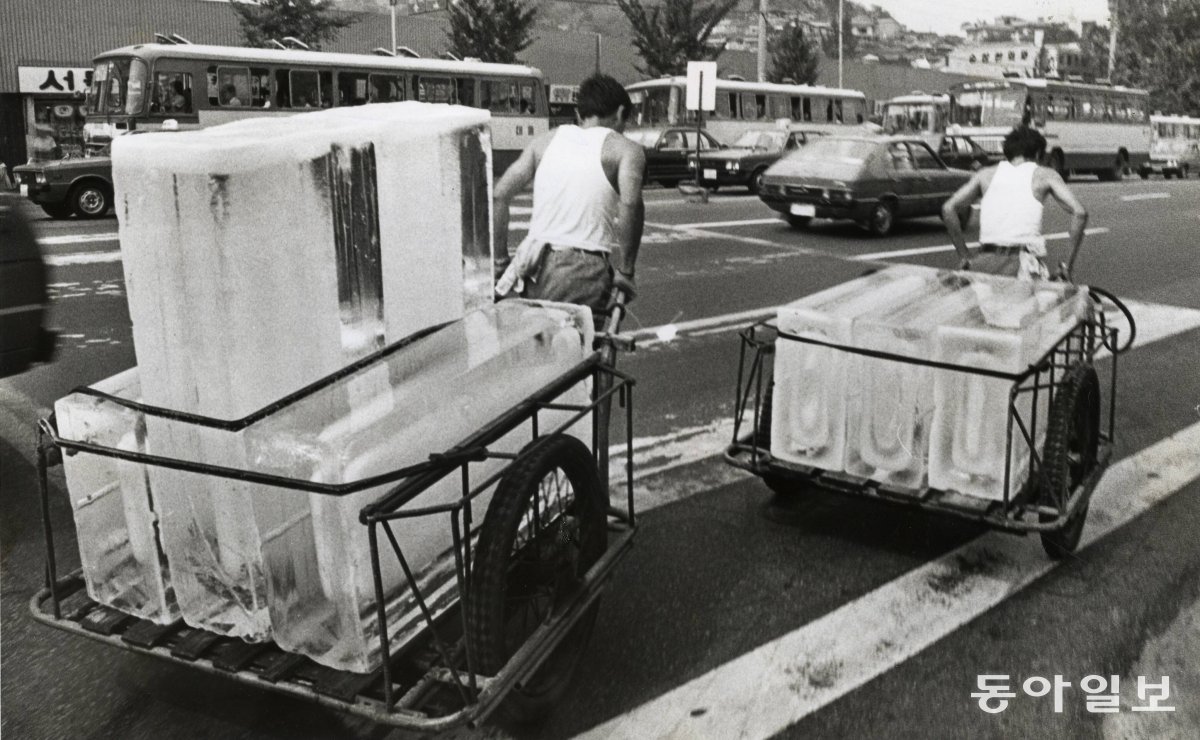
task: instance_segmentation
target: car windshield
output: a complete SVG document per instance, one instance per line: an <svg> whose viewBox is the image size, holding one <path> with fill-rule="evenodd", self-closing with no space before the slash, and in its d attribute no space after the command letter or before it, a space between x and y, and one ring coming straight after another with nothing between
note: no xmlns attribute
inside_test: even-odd
<svg viewBox="0 0 1200 740"><path fill-rule="evenodd" d="M625 132L625 136L637 144L644 146L653 146L661 132L654 130L634 130Z"/></svg>
<svg viewBox="0 0 1200 740"><path fill-rule="evenodd" d="M826 137L815 138L796 152L792 157L810 160L820 159L829 160L835 160L852 164L862 164L877 144L874 142L855 139L847 139Z"/></svg>
<svg viewBox="0 0 1200 740"><path fill-rule="evenodd" d="M782 148L787 135L785 131L759 132L747 132L743 134L734 142L733 146L737 148L751 148L774 149Z"/></svg>

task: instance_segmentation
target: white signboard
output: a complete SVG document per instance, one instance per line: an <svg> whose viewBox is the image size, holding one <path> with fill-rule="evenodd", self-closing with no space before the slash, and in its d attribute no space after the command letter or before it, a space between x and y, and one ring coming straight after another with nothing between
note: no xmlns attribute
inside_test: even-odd
<svg viewBox="0 0 1200 740"><path fill-rule="evenodd" d="M715 111L717 70L717 65L715 61L689 61L687 66L686 109L710 111Z"/></svg>
<svg viewBox="0 0 1200 740"><path fill-rule="evenodd" d="M55 94L68 95L76 93L84 93L91 84L92 68L52 67L34 67L18 66L19 93L28 94Z"/></svg>

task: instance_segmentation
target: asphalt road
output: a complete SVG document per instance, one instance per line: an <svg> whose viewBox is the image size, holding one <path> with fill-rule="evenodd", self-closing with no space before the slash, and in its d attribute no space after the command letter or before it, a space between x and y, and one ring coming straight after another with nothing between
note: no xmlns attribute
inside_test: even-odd
<svg viewBox="0 0 1200 740"><path fill-rule="evenodd" d="M1035 540L987 534L975 526L855 500L816 495L782 506L760 481L732 470L716 457L729 434L738 347L736 329L780 304L855 276L882 260L953 266L945 231L933 218L900 224L890 239L871 239L852 225L820 222L793 232L750 195L722 192L706 204L688 203L671 191L647 190L647 231L639 267L639 294L626 327L643 341L620 365L637 378L634 464L643 514L636 546L607 589L582 671L562 704L544 726L513 733L530 738L601 737L1064 737L1192 737L1200 727L1200 686L1194 661L1170 659L1200 642L1192 616L1200 588L1198 469L1200 309L1200 180L1074 184L1093 217L1076 279L1136 301L1146 340L1120 359L1117 458L1090 517L1087 536L1106 535L1052 569ZM0 425L3 662L0 731L20 738L204 737L245 738L406 737L313 706L101 646L32 623L26 603L43 578L41 528L29 452L33 419L72 387L104 378L135 363L113 219L96 222L37 222L54 269L53 323L65 337L57 362L0 382ZM1079 680L1092 674L1120 676L1122 711L1108 715L1087 712ZM1017 694L1003 714L985 714L971 697L979 674L1008 674ZM1134 713L1139 674L1156 683L1169 672L1174 713ZM71 520L60 478L53 478L52 516L62 553L72 557ZM1050 698L1021 694L1024 679L1058 675L1071 684L1057 713ZM1065 231L1067 218L1047 208L1046 232ZM1051 240L1052 260L1066 246ZM492 728L461 736L505 734Z"/></svg>

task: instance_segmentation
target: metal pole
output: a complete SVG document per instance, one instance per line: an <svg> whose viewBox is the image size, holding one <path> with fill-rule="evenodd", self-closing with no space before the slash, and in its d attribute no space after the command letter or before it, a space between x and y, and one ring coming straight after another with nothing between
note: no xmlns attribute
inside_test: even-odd
<svg viewBox="0 0 1200 740"><path fill-rule="evenodd" d="M601 56L602 36L598 31L595 35L595 73L599 74L601 70Z"/></svg>
<svg viewBox="0 0 1200 740"><path fill-rule="evenodd" d="M397 24L396 7L398 0L390 0L390 12L391 34L391 51L395 54L398 46L397 41Z"/></svg>
<svg viewBox="0 0 1200 740"><path fill-rule="evenodd" d="M838 84L839 88L844 88L843 77L843 44L844 22L843 18L844 10L844 0L839 0L838 23Z"/></svg>
<svg viewBox="0 0 1200 740"><path fill-rule="evenodd" d="M699 73L696 116L696 126L695 161L695 186L700 189L701 175L701 163L699 159L703 108L704 73L702 69Z"/></svg>
<svg viewBox="0 0 1200 740"><path fill-rule="evenodd" d="M1110 14L1110 34L1108 54L1107 76L1111 84L1115 73L1116 53L1119 30L1119 0L1112 0L1112 10Z"/></svg>
<svg viewBox="0 0 1200 740"><path fill-rule="evenodd" d="M766 15L768 8L768 0L759 0L758 27L757 81L762 82L766 82L767 29L767 19Z"/></svg>

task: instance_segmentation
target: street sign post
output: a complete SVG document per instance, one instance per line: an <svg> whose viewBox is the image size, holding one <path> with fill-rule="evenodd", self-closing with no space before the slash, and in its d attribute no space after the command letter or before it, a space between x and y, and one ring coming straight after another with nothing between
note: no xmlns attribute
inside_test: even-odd
<svg viewBox="0 0 1200 740"><path fill-rule="evenodd" d="M689 61L687 65L687 78L685 98L685 109L696 111L695 174L695 185L700 188L700 165L699 156L703 111L715 111L717 68L716 61Z"/></svg>

